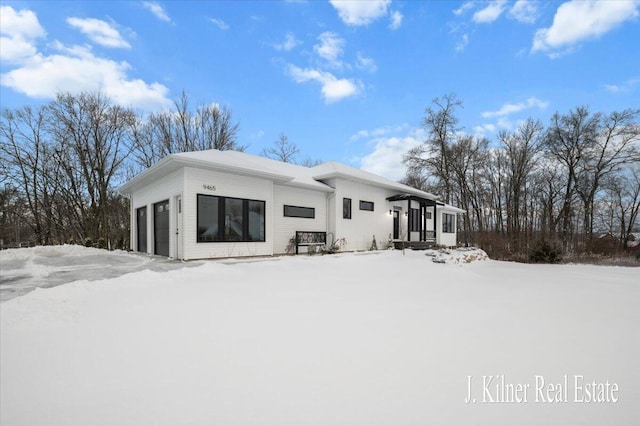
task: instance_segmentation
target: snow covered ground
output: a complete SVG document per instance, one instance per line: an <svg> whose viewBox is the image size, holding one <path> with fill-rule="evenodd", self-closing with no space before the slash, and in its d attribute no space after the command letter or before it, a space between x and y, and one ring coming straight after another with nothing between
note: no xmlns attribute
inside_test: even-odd
<svg viewBox="0 0 640 426"><path fill-rule="evenodd" d="M79 280L99 280L107 278L114 278L130 272L148 269L161 271L181 268L187 266L194 266L195 262L187 264L168 260L164 258L150 256L122 251L109 251L73 245L51 246L4 250L0 252L0 302L8 300L25 294L39 287L47 288Z"/></svg>
<svg viewBox="0 0 640 426"><path fill-rule="evenodd" d="M228 264L213 262L190 268L162 272L146 270L99 281L80 281L45 289L40 288L0 304L0 425L550 425L639 425L640 377L640 269L575 265L527 265L486 260L469 263L436 263L424 252L392 251L318 257L285 257L270 261ZM616 383L615 402L573 402L577 397L585 398L584 385L577 395L574 382L577 375L585 383L596 381L595 389ZM513 386L529 386L526 402L501 403L495 387L502 379ZM558 398L561 402L543 402L536 390L536 378L546 381L542 399ZM486 395L482 387L483 376L495 376ZM472 376L472 402L467 403L468 376Z"/></svg>

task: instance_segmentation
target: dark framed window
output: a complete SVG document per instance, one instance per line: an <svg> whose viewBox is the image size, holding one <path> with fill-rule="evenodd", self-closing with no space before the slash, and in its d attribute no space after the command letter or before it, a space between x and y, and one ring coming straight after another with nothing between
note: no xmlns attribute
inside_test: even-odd
<svg viewBox="0 0 640 426"><path fill-rule="evenodd" d="M411 208L409 212L409 223L410 231L416 231L416 232L420 231L420 209L415 208Z"/></svg>
<svg viewBox="0 0 640 426"><path fill-rule="evenodd" d="M197 194L197 242L265 242L265 201Z"/></svg>
<svg viewBox="0 0 640 426"><path fill-rule="evenodd" d="M304 218L308 218L312 219L315 218L315 208L303 207L287 205L284 205L284 217Z"/></svg>
<svg viewBox="0 0 640 426"><path fill-rule="evenodd" d="M359 203L359 209L361 210L370 211L374 211L374 203L370 201L366 201L360 200Z"/></svg>
<svg viewBox="0 0 640 426"><path fill-rule="evenodd" d="M442 232L445 233L455 233L455 215L451 214L443 213L442 217L443 221L442 226Z"/></svg>
<svg viewBox="0 0 640 426"><path fill-rule="evenodd" d="M349 198L343 198L343 219L351 219L352 217L352 209L351 211L352 205L352 200Z"/></svg>

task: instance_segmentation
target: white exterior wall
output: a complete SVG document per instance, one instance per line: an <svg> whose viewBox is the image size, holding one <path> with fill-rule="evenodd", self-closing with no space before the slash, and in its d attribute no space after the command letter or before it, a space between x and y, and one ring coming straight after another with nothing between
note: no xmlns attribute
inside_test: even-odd
<svg viewBox="0 0 640 426"><path fill-rule="evenodd" d="M457 246L457 241L458 221L457 214L454 212L445 210L441 208L438 208L437 211L438 216L437 221L437 227L436 231L437 241L439 245L446 246ZM443 225L443 213L451 214L454 216L454 220L455 224L454 227L455 233L442 233Z"/></svg>
<svg viewBox="0 0 640 426"><path fill-rule="evenodd" d="M331 194L324 192L279 185L273 185L273 248L274 254L281 254L286 253L286 249L291 238L295 236L296 231L328 232L327 207L328 199ZM307 207L315 209L315 219L284 217L284 205L288 205L300 207ZM299 252L305 252L307 248L301 247Z"/></svg>
<svg viewBox="0 0 640 426"><path fill-rule="evenodd" d="M221 258L229 257L273 255L273 183L269 180L225 173L191 168L185 168L185 189L183 199L183 259L192 259ZM197 194L220 196L265 201L265 242L197 242ZM215 190L205 189L203 185L214 186Z"/></svg>
<svg viewBox="0 0 640 426"><path fill-rule="evenodd" d="M136 210L141 207L147 207L147 253L154 254L154 226L153 222L154 214L154 204L168 199L170 204L170 230L169 234L170 242L170 255L173 257L176 240L176 233L170 231L177 220L176 214L175 197L181 194L183 190L184 176L183 170L177 170L157 180L141 189L134 192L131 196L131 221L130 246L132 250L137 250L137 227Z"/></svg>
<svg viewBox="0 0 640 426"><path fill-rule="evenodd" d="M393 207L394 203L385 199L393 194L387 190L361 183L339 178L329 182L336 187L333 215L335 213L335 229L330 231L335 233L335 239L346 238L346 243L344 250L349 251L366 250L370 248L374 234L379 249L385 248L390 235L393 231L393 216L388 213ZM350 198L352 202L352 218L348 219L343 219L343 198ZM359 210L359 200L374 202L374 212ZM404 228L406 231L406 219L403 212L400 220L405 222Z"/></svg>

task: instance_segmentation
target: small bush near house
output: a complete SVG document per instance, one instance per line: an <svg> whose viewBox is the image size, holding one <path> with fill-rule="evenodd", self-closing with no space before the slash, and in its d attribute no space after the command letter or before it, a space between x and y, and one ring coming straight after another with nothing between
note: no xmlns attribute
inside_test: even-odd
<svg viewBox="0 0 640 426"><path fill-rule="evenodd" d="M108 248L107 247L106 241L104 238L100 237L97 241L97 248L104 249Z"/></svg>
<svg viewBox="0 0 640 426"><path fill-rule="evenodd" d="M84 242L84 246L87 247L92 247L93 243L93 242L90 237L89 239L88 237L86 238L85 238Z"/></svg>
<svg viewBox="0 0 640 426"><path fill-rule="evenodd" d="M373 239L369 250L371 251L375 251L378 250L377 243L374 234Z"/></svg>
<svg viewBox="0 0 640 426"><path fill-rule="evenodd" d="M534 263L557 263L561 260L562 256L562 252L560 247L557 244L548 242L547 240L539 240L535 245L530 251L529 260Z"/></svg>

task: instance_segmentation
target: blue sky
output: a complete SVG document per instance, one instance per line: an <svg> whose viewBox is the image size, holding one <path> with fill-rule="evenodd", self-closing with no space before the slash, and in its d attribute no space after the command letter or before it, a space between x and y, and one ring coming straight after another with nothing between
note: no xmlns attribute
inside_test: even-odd
<svg viewBox="0 0 640 426"><path fill-rule="evenodd" d="M227 105L240 126L239 140L255 155L273 143L283 131L300 149L304 158L339 161L396 179L403 177L402 154L426 138L420 123L433 98L454 91L463 101L465 108L458 112L464 132L486 136L493 141L498 130L515 128L519 121L533 116L546 124L555 110L564 113L579 105L589 105L593 111L607 112L640 106L640 1L409 1L314 1L69 1L1 1L0 92L3 109L49 101L57 91L101 90L116 101L145 113L169 107L184 89L194 103L217 103Z"/></svg>

